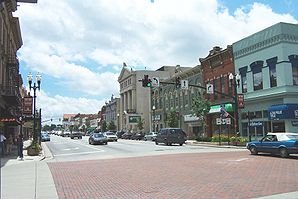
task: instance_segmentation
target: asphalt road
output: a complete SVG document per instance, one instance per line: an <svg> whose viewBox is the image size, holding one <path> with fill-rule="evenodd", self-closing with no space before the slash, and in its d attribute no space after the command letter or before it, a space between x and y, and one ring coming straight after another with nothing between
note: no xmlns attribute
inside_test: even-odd
<svg viewBox="0 0 298 199"><path fill-rule="evenodd" d="M181 146L177 145L167 146L163 144L156 145L155 142L149 141L144 141L128 140L118 139L118 142L108 142L108 145L89 145L87 136L84 136L83 139L71 139L68 137L63 137L52 135L51 137L51 141L46 143L48 147L52 153L55 161L69 161L86 160L103 159L107 159L129 157L151 156L156 155L174 154L181 153L192 153L215 152L242 151L248 151L245 149L220 148L200 146L185 145Z"/></svg>

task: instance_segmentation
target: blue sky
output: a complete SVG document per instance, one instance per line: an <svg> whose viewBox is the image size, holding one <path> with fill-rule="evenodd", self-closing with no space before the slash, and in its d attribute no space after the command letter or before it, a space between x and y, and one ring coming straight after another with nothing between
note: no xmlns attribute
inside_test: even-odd
<svg viewBox="0 0 298 199"><path fill-rule="evenodd" d="M119 86L117 80L124 61L132 70L145 69L154 70L164 65L178 65L192 67L199 64L199 58L206 57L213 46L219 46L223 48L247 36L279 22L297 23L298 17L298 6L293 1L287 0L274 1L270 0L253 1L245 0L148 0L103 0L99 1L89 0L80 1L66 0L39 0L37 4L27 4L21 3L14 15L20 18L20 22L24 46L17 52L20 60L20 71L26 85L26 76L30 71L34 76L39 71L42 75L41 91L37 95L37 106L43 110L43 116L45 120L49 118L61 118L64 113L97 113L103 104L110 99L111 95L119 96Z"/></svg>

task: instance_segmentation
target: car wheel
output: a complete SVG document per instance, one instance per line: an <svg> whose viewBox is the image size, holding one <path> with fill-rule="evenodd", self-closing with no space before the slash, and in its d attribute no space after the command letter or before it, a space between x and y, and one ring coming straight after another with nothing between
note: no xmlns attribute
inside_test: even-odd
<svg viewBox="0 0 298 199"><path fill-rule="evenodd" d="M283 158L285 158L289 156L288 152L286 148L281 148L280 151L280 156Z"/></svg>
<svg viewBox="0 0 298 199"><path fill-rule="evenodd" d="M158 145L158 143L159 142L155 141L155 144Z"/></svg>
<svg viewBox="0 0 298 199"><path fill-rule="evenodd" d="M105 142L105 145L109 144L107 143L109 142Z"/></svg>
<svg viewBox="0 0 298 199"><path fill-rule="evenodd" d="M178 144L181 146L184 144L182 143Z"/></svg>
<svg viewBox="0 0 298 199"><path fill-rule="evenodd" d="M250 149L249 149L252 155L257 155L258 153L258 152L255 146L251 146Z"/></svg>

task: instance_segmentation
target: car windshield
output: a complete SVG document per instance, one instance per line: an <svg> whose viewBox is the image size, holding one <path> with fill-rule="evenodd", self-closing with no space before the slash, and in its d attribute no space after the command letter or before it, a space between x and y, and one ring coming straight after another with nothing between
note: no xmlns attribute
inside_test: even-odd
<svg viewBox="0 0 298 199"><path fill-rule="evenodd" d="M104 135L102 134L94 134L94 137L97 138L104 137Z"/></svg>
<svg viewBox="0 0 298 199"><path fill-rule="evenodd" d="M287 136L289 139L290 140L298 140L298 135L287 135Z"/></svg>

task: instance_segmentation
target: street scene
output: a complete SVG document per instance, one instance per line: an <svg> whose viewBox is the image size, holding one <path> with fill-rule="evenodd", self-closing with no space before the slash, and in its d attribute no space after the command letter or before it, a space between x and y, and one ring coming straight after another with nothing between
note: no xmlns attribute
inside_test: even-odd
<svg viewBox="0 0 298 199"><path fill-rule="evenodd" d="M107 199L160 198L245 199L249 198L268 199L298 199L298 11L295 0L270 1L266 0L250 1L232 0L191 1L175 0L103 0L99 1L45 0L0 0L0 188L0 199Z"/></svg>

